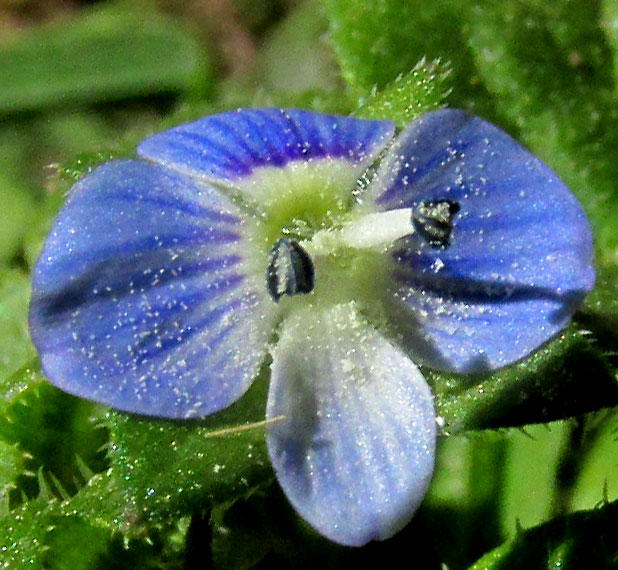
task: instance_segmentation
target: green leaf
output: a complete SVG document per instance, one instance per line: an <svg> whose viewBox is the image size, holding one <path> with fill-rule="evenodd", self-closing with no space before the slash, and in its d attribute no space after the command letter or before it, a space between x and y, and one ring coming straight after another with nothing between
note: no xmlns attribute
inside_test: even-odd
<svg viewBox="0 0 618 570"><path fill-rule="evenodd" d="M88 570L96 566L96 564L109 548L109 532L104 529L93 526L78 516L55 517L53 523L46 537L46 547L49 553L44 557L46 568L53 570Z"/></svg>
<svg viewBox="0 0 618 570"><path fill-rule="evenodd" d="M116 568L118 561L122 560L122 567L153 569L160 568L161 545L157 541L135 540L124 540L118 530L127 532L127 528L118 527L115 522L125 507L112 476L106 474L96 476L72 498L62 502L42 495L17 507L0 518L0 562L3 568L14 570L45 568L52 570L75 570L97 568Z"/></svg>
<svg viewBox="0 0 618 570"><path fill-rule="evenodd" d="M581 312L575 316L582 329L589 331L593 335L595 348L601 353L614 375L618 378L618 266L611 263L596 263L597 275L596 286L586 300Z"/></svg>
<svg viewBox="0 0 618 570"><path fill-rule="evenodd" d="M26 456L17 446L6 443L0 440L0 516L4 508L9 506L8 499L8 493L11 489L17 487L16 482L18 477L23 474Z"/></svg>
<svg viewBox="0 0 618 570"><path fill-rule="evenodd" d="M243 496L252 488L272 478L273 474L267 454L263 426L245 430L247 423L263 421L267 384L266 374L262 374L245 396L230 408L200 421L169 421L144 418L110 411L111 441L109 456L119 479L119 484L127 504L132 508L126 515L146 523L191 513L198 509Z"/></svg>
<svg viewBox="0 0 618 570"><path fill-rule="evenodd" d="M28 229L33 211L36 206L37 192L32 183L24 164L23 157L32 152L29 138L24 129L12 128L10 124L0 125L0 200L3 205L2 225L0 223L0 264L13 261L23 238Z"/></svg>
<svg viewBox="0 0 618 570"><path fill-rule="evenodd" d="M526 426L521 429L512 429L501 432L505 439L506 447L504 461L504 478L498 503L501 511L501 530L505 536L515 536L520 527L527 528L549 520L557 511L556 497L560 492L560 486L556 478L558 465L568 446L570 428L575 422L570 420ZM595 504L587 504L588 509Z"/></svg>
<svg viewBox="0 0 618 570"><path fill-rule="evenodd" d="M19 181L12 179L0 170L0 201L3 205L3 220L0 226L0 263L11 259L15 254L28 223L34 204L32 193Z"/></svg>
<svg viewBox="0 0 618 570"><path fill-rule="evenodd" d="M112 531L119 531L123 534L130 534L130 527L119 523L119 516L127 507L118 484L118 477L112 468L103 472L93 475L83 487L68 501L61 503L60 512L67 517L77 513L92 525Z"/></svg>
<svg viewBox="0 0 618 570"><path fill-rule="evenodd" d="M5 394L11 388L7 384L8 378L18 370L28 361L34 358L35 352L29 337L27 319L30 294L30 278L18 270L6 272L0 280L0 394ZM3 406L0 402L0 411Z"/></svg>
<svg viewBox="0 0 618 570"><path fill-rule="evenodd" d="M35 568L41 568L47 549L45 538L58 508L57 502L49 503L45 498L39 498L17 508L0 519L0 560L5 568L13 570L23 570Z"/></svg>
<svg viewBox="0 0 618 570"><path fill-rule="evenodd" d="M29 337L27 316L30 291L29 278L18 271L8 272L0 285L0 441L10 444L6 449L6 453L0 455L0 463L4 456L8 462L20 457L14 467L20 469L13 479L4 483L11 483L27 496L35 496L40 490L34 477L20 477L25 470L35 474L42 468L51 472L65 489L74 493L79 476L78 456L94 469L103 469L105 465L100 448L106 439L92 404L60 392L45 380Z"/></svg>
<svg viewBox="0 0 618 570"><path fill-rule="evenodd" d="M399 75L408 73L422 60L452 61L454 93L450 100L455 106L491 109L490 99L478 77L467 43L464 31L469 9L467 5L453 0L445 0L438 2L424 2L420 0L384 0L377 2L370 0L323 0L330 27L330 36L341 67L342 74L354 98L362 99L367 96L374 87L381 89L396 79ZM492 112L484 112L487 117Z"/></svg>
<svg viewBox="0 0 618 570"><path fill-rule="evenodd" d="M435 109L443 105L450 90L448 81L451 69L437 60L428 63L423 59L409 73L400 75L382 90L373 92L368 96L356 113L359 117L373 119L387 119L393 121L398 127L403 128L410 122L422 114Z"/></svg>
<svg viewBox="0 0 618 570"><path fill-rule="evenodd" d="M601 0L595 3L600 7L600 24L604 32L611 51L611 55L613 62L613 69L615 78L618 70L618 4L613 0Z"/></svg>
<svg viewBox="0 0 618 570"><path fill-rule="evenodd" d="M593 510L575 513L549 522L521 533L517 537L484 556L469 568L472 570L553 570L559 568L577 570L585 568L592 568L601 570L615 568L618 561L618 541L615 529L616 519L618 515L618 503L614 502Z"/></svg>
<svg viewBox="0 0 618 570"><path fill-rule="evenodd" d="M568 494L569 503L573 509L586 509L599 504L604 500L618 500L618 469L616 469L616 457L618 449L618 442L616 438L618 426L618 409L598 414L588 420L589 425L577 443L579 449L585 450L585 454L576 461L577 478Z"/></svg>
<svg viewBox="0 0 618 570"><path fill-rule="evenodd" d="M523 361L488 375L465 376L425 370L426 376L435 389L437 413L443 421L445 433L455 433L465 430L517 426L552 421L618 405L618 384L614 373L600 352L596 349L594 335L572 323L564 332Z"/></svg>
<svg viewBox="0 0 618 570"><path fill-rule="evenodd" d="M84 483L82 464L86 465L93 471L102 471L107 465L102 448L108 438L100 417L100 408L89 402L61 392L46 381L40 371L36 372L32 368L17 374L14 379L16 388L3 401L5 412L0 423L0 439L12 444L27 453L27 459L24 463L26 469L33 474L42 471L50 474L67 493L74 494ZM19 489L28 497L36 496L41 490L36 478L26 477L18 481Z"/></svg>
<svg viewBox="0 0 618 570"><path fill-rule="evenodd" d="M507 475L507 466L510 432L504 431L473 432L439 439L433 479L427 495L417 516L422 519L432 551L440 553L439 559L450 568L461 568L503 539L500 526L501 506L504 479Z"/></svg>
<svg viewBox="0 0 618 570"><path fill-rule="evenodd" d="M20 36L0 48L0 68L3 72L0 87L0 114L18 112L50 106L116 99L139 95L184 92L193 92L204 87L208 77L208 56L190 34L173 21L134 7L127 3L110 4L103 9L94 9L82 16L44 26L29 34Z"/></svg>

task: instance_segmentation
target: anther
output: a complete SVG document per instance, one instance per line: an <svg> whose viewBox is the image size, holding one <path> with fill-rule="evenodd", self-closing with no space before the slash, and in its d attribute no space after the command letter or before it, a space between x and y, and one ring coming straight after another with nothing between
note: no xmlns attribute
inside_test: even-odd
<svg viewBox="0 0 618 570"><path fill-rule="evenodd" d="M270 295L276 303L284 295L308 294L314 289L314 267L310 256L296 240L281 237L270 249L266 273L267 287Z"/></svg>
<svg viewBox="0 0 618 570"><path fill-rule="evenodd" d="M460 211L460 206L458 202L451 200L443 199L445 200L425 201L418 204L413 208L411 218L415 231L433 247L445 249L450 245L453 228L453 218Z"/></svg>

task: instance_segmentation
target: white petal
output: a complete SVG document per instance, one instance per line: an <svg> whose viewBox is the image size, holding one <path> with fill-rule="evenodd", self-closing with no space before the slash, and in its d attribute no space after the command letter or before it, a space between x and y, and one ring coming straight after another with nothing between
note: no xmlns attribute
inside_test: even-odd
<svg viewBox="0 0 618 570"><path fill-rule="evenodd" d="M293 314L285 323L274 357L267 411L267 418L286 417L270 426L268 434L268 448L279 482L296 510L319 532L335 542L348 545L361 545L371 540L389 538L407 523L422 500L430 480L434 461L436 427L432 396L423 376L405 354L386 340L362 318L353 303L318 310L306 309Z"/></svg>

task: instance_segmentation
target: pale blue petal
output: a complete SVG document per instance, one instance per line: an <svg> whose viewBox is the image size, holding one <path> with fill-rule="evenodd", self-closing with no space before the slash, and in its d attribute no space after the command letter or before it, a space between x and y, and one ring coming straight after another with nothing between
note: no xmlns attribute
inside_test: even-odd
<svg viewBox="0 0 618 570"><path fill-rule="evenodd" d="M387 121L371 121L339 116L334 116L293 109L281 109L266 108L233 111L207 117L152 136L141 143L138 148L138 155L184 173L200 177L223 184L236 184L249 177L257 170L270 167L281 168L293 162L305 162L320 159L340 159L363 167L371 163L390 140L394 132L394 125Z"/></svg>
<svg viewBox="0 0 618 570"><path fill-rule="evenodd" d="M447 200L457 202L461 209L454 215L450 246L443 248L432 246L419 233L398 243L393 254L398 297L408 307L428 350L419 353L428 363L445 369L469 372L498 368L523 357L563 328L594 283L592 236L585 214L573 194L549 168L497 127L479 118L458 110L442 110L424 115L403 132L381 167L370 195L381 209L415 207L424 202Z"/></svg>
<svg viewBox="0 0 618 570"><path fill-rule="evenodd" d="M77 183L57 219L35 269L30 317L31 334L40 354L44 372L54 384L71 393L127 411L149 415L182 418L206 415L225 407L244 394L260 367L270 330L269 317L272 302L268 299L262 269L252 268L251 226L238 209L217 190L141 160L106 163Z"/></svg>
<svg viewBox="0 0 618 570"><path fill-rule="evenodd" d="M266 416L275 422L268 430L267 439L269 452L278 480L295 509L320 533L339 544L359 546L371 541L389 538L408 522L424 496L433 470L436 428L432 397L424 378L408 357L386 340L364 321L351 303L320 310L307 309L294 314L285 324L273 357L272 376Z"/></svg>

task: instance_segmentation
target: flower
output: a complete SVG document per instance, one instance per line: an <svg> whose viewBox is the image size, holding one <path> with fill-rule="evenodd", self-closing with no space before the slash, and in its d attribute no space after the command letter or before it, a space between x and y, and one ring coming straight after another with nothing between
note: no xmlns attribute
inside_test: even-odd
<svg viewBox="0 0 618 570"><path fill-rule="evenodd" d="M585 216L575 197L549 168L491 123L461 111L446 109L424 115L396 136L393 123L324 115L297 110L261 109L223 113L152 136L138 146L138 159L109 162L76 183L46 242L34 274L29 326L47 378L65 391L134 413L171 418L203 417L228 406L242 396L255 377L269 349L273 356L266 416L273 421L267 431L268 449L278 480L295 509L323 535L341 544L356 545L391 536L406 524L426 493L433 469L436 431L432 394L415 363L463 373L493 370L522 358L562 329L594 283L591 233Z"/></svg>

